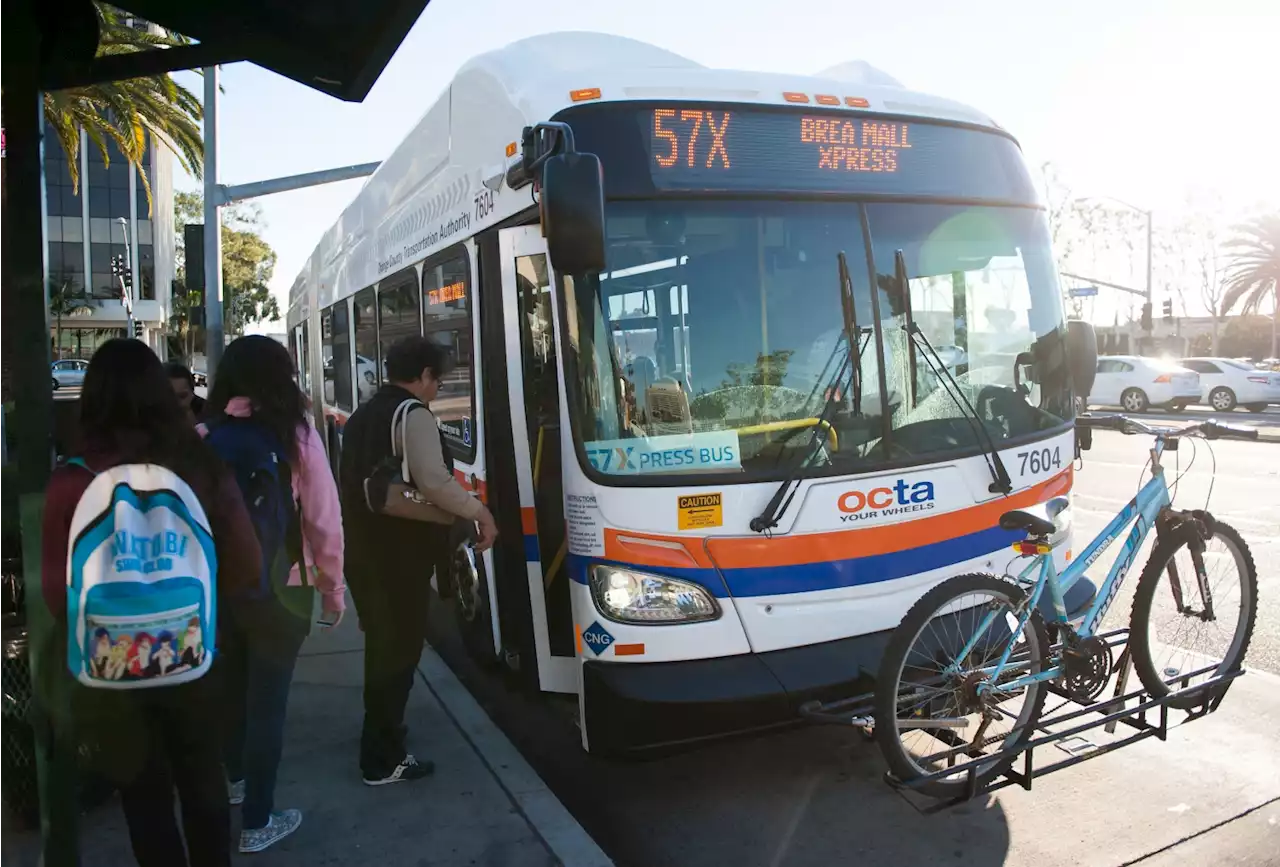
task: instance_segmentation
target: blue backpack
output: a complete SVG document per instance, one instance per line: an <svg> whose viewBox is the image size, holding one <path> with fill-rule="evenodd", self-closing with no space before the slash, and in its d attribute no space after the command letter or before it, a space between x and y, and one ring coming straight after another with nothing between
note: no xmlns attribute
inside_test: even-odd
<svg viewBox="0 0 1280 867"><path fill-rule="evenodd" d="M263 558L259 580L252 597L260 599L282 596L292 566L303 562L299 506L293 496L291 471L287 459L287 453L277 437L263 425L251 419L227 418L209 426L206 441L234 473L261 547Z"/></svg>

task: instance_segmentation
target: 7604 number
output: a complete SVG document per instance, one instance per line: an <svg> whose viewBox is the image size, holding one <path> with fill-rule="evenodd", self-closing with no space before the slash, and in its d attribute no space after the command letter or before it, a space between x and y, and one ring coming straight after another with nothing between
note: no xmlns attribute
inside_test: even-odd
<svg viewBox="0 0 1280 867"><path fill-rule="evenodd" d="M1039 474L1062 467L1060 447L1055 447L1016 453L1016 457L1021 459L1020 475L1026 475L1028 471L1032 474Z"/></svg>

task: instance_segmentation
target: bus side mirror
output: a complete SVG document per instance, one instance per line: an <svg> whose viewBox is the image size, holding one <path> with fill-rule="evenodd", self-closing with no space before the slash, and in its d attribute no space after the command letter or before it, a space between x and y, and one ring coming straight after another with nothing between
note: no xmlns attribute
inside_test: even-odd
<svg viewBox="0 0 1280 867"><path fill-rule="evenodd" d="M602 272L605 268L604 204L602 165L595 154L568 152L547 158L542 168L540 210L543 234L547 240L551 264L557 273L575 275Z"/></svg>
<svg viewBox="0 0 1280 867"><path fill-rule="evenodd" d="M1081 320L1068 320L1067 325L1067 356L1074 396L1081 399L1087 398L1091 392L1096 375L1098 354L1095 331L1092 324Z"/></svg>

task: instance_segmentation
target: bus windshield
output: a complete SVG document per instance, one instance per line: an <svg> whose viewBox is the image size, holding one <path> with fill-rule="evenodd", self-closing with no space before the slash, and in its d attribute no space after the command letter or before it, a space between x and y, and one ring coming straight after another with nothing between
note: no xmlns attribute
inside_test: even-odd
<svg viewBox="0 0 1280 867"><path fill-rule="evenodd" d="M568 378L574 432L592 467L607 477L716 473L753 481L780 478L812 453L809 474L863 472L881 464L929 460L982 450L979 423L998 445L1060 428L1070 419L1072 402L1063 344L1066 330L1044 213L1036 207L879 201L681 200L612 201L607 204L608 271L597 276L565 278ZM852 284L855 331L850 363L862 375L849 377L839 264L843 252ZM979 418L973 420L949 383L953 376ZM907 268L906 292L894 271L899 250ZM908 338L909 318L934 350Z"/></svg>

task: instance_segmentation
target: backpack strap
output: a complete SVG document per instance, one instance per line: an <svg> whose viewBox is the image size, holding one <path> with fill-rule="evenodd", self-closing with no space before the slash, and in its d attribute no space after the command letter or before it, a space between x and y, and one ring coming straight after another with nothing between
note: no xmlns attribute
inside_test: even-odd
<svg viewBox="0 0 1280 867"><path fill-rule="evenodd" d="M67 459L66 464L68 466L74 466L82 468L96 476L98 473L91 468L89 466L83 457L77 456Z"/></svg>

